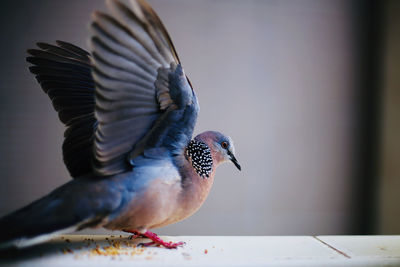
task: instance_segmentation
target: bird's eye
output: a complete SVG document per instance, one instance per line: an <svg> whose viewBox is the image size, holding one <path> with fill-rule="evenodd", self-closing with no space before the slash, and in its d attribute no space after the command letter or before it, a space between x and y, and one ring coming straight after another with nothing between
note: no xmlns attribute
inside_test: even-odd
<svg viewBox="0 0 400 267"><path fill-rule="evenodd" d="M228 147L228 143L224 141L224 142L221 143L221 147L225 149L229 148Z"/></svg>

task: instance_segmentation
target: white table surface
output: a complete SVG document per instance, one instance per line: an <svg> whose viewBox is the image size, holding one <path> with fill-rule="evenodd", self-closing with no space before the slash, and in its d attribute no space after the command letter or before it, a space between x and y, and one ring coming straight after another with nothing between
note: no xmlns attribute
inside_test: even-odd
<svg viewBox="0 0 400 267"><path fill-rule="evenodd" d="M162 237L169 241L185 241L186 245L177 249L167 249L159 247L137 247L137 243L149 241L144 239L129 240L127 235L123 236L113 236L95 235L91 236L77 235L63 235L43 244L28 249L2 252L0 254L0 266L7 266L124 266L400 266L400 236L260 236L194 236Z"/></svg>

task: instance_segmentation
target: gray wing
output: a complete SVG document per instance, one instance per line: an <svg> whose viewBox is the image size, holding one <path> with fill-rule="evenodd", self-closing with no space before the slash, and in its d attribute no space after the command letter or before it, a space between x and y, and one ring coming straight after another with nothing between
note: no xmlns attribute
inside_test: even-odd
<svg viewBox="0 0 400 267"><path fill-rule="evenodd" d="M198 109L194 93L182 69L170 37L156 14L144 0L131 1L132 9L118 1L110 0L107 5L111 15L98 12L94 14L91 26L92 36L91 41L93 69L92 73L95 83L95 116L98 122L94 143L94 169L97 174L107 176L125 171L131 168L127 159L139 143L141 152L145 149L147 140L154 146L157 135L161 134L159 128L169 128L169 121L180 117L173 111L184 110L187 105L191 105ZM191 121L196 119L197 113L192 111ZM192 131L187 131L186 135L191 136Z"/></svg>
<svg viewBox="0 0 400 267"><path fill-rule="evenodd" d="M27 61L34 65L29 67L30 71L37 76L36 78L43 90L50 98L55 109L58 113L60 120L64 123L67 128L64 134L63 151L63 159L72 177L76 178L92 172L94 130L97 122L94 116L95 103L94 92L95 88L91 73L90 56L88 52L74 45L61 41L57 41L56 45L41 43L37 44L40 49L29 49L28 54Z"/></svg>

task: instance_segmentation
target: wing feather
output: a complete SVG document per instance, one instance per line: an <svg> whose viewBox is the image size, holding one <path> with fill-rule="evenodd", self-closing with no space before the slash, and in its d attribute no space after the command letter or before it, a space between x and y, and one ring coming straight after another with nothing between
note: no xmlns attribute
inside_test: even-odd
<svg viewBox="0 0 400 267"><path fill-rule="evenodd" d="M26 60L33 65L28 68L35 76L45 93L49 96L53 104L54 109L58 112L60 120L68 127L64 134L63 153L64 161L72 177L79 177L92 171L93 147L94 133L97 122L94 116L95 99L94 94L94 82L91 73L91 66L89 53L78 47L62 41L57 41L57 45L42 43L37 44L40 49L31 49L27 51L30 55Z"/></svg>
<svg viewBox="0 0 400 267"><path fill-rule="evenodd" d="M178 108L172 96L170 76L176 75L175 71L180 63L170 38L158 17L148 4L143 1L132 1L131 8L117 0L106 0L107 5L110 15L99 12L94 13L91 25L92 73L96 86L96 99L95 116L98 122L95 134L94 152L95 156L94 167L96 173L100 175L110 175L126 171L131 168L127 160L130 154L139 143L144 147L149 133L156 133L161 124L164 128L168 126L167 121L160 121L164 114ZM186 94L192 95L192 91L185 78L186 86L174 88L176 97ZM182 95L179 90L190 90ZM184 75L182 71L178 75Z"/></svg>
<svg viewBox="0 0 400 267"><path fill-rule="evenodd" d="M98 25L100 29L101 29L108 34L103 36L98 35L99 39L106 42L107 40L116 42L122 45L131 50L135 54L144 60L151 66L156 69L161 65L155 58L153 50L148 48L144 47L142 43L133 36L130 31L113 18L108 15L102 13L96 12L93 17L94 24ZM92 29L94 27L92 23ZM109 38L110 35L113 38ZM95 32L94 28L92 31Z"/></svg>
<svg viewBox="0 0 400 267"><path fill-rule="evenodd" d="M174 141L184 136L182 144L176 146L183 148L187 139L191 137L198 108L197 100L189 82L184 73L171 39L158 16L144 0L133 0L130 7L116 0L106 0L110 14L95 12L92 17L91 30L91 53L72 44L56 40L56 44L38 43L39 49L30 49L27 61L31 63L30 71L35 75L45 93L48 94L62 122L67 126L63 148L64 160L72 176L76 178L89 173L106 176L126 171L132 168L130 161L139 154L148 155L153 153L145 153L146 149L154 151L169 151L165 147L157 149L170 135ZM184 111L187 106L191 106L191 112Z"/></svg>

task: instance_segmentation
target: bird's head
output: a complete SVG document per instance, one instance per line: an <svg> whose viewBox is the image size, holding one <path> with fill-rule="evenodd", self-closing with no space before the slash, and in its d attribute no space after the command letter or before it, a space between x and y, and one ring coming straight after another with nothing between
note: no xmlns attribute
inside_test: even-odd
<svg viewBox="0 0 400 267"><path fill-rule="evenodd" d="M240 170L242 169L234 155L235 151L234 145L232 139L228 136L216 131L208 131L200 134L195 137L194 140L202 142L206 144L210 150L215 167L224 162L230 161Z"/></svg>

